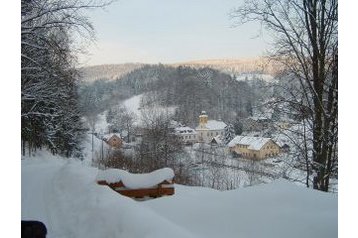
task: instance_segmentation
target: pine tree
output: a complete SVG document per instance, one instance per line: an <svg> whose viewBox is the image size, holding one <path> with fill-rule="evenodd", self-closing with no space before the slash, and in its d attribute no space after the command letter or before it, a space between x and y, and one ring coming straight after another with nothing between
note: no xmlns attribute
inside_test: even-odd
<svg viewBox="0 0 358 238"><path fill-rule="evenodd" d="M224 140L223 140L225 144L225 145L229 143L235 136L235 132L234 127L232 124L230 124L225 127Z"/></svg>

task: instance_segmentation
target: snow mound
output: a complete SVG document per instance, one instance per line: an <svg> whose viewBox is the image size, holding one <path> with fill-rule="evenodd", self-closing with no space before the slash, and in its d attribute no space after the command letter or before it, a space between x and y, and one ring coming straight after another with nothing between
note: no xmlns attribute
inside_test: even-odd
<svg viewBox="0 0 358 238"><path fill-rule="evenodd" d="M174 176L174 171L170 168L161 168L163 169L156 170L150 173L140 174L136 174L130 173L124 170L116 169L99 170L97 177L97 181L106 181L107 183L111 183L122 182L127 188L134 189L145 188L149 188L153 187L162 182L165 181L171 182Z"/></svg>

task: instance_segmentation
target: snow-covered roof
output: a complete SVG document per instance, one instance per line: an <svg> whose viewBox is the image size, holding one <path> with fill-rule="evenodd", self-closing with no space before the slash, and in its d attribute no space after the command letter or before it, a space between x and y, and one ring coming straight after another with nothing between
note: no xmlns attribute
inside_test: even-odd
<svg viewBox="0 0 358 238"><path fill-rule="evenodd" d="M175 132L179 134L196 134L197 132L193 129L189 127L185 126L181 126L183 127L179 127L175 128Z"/></svg>
<svg viewBox="0 0 358 238"><path fill-rule="evenodd" d="M126 171L125 170L115 169L99 170L97 177L97 181L105 181L108 183L112 183L121 182L128 188L132 189L147 188L151 188L164 181L169 181L170 183L174 176L174 171L170 168L163 168L154 171L150 173L138 174L133 174Z"/></svg>
<svg viewBox="0 0 358 238"><path fill-rule="evenodd" d="M223 121L211 120L207 120L209 121L205 124L205 128L202 128L198 126L196 129L200 129L217 130L224 130L227 125Z"/></svg>
<svg viewBox="0 0 358 238"><path fill-rule="evenodd" d="M170 122L170 125L168 125L172 128L180 127L184 126L182 124L174 120L170 120L169 124Z"/></svg>
<svg viewBox="0 0 358 238"><path fill-rule="evenodd" d="M264 121L268 120L268 118L263 116L252 116L247 118L257 121Z"/></svg>
<svg viewBox="0 0 358 238"><path fill-rule="evenodd" d="M255 150L260 150L267 142L271 140L271 138L258 137L242 136L237 136L231 140L228 144L229 147L232 147L238 144L244 145L248 145L248 149Z"/></svg>
<svg viewBox="0 0 358 238"><path fill-rule="evenodd" d="M103 135L103 137L102 138L107 141L114 136L118 136L116 137L121 138L121 135L118 133L111 133L109 134Z"/></svg>
<svg viewBox="0 0 358 238"><path fill-rule="evenodd" d="M218 135L214 137L213 138L211 142L216 141L216 143L220 145L221 144L223 144L222 136L220 135Z"/></svg>

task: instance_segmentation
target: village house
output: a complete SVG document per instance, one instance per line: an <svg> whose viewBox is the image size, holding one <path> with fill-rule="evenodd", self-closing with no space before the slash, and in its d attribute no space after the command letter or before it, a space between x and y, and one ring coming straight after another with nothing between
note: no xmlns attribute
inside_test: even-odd
<svg viewBox="0 0 358 238"><path fill-rule="evenodd" d="M199 125L196 129L196 130L198 137L198 142L202 142L209 143L211 142L213 138L219 135L224 136L226 124L222 121L212 120L208 120L208 116L204 110L199 117Z"/></svg>
<svg viewBox="0 0 358 238"><path fill-rule="evenodd" d="M259 137L237 136L229 142L228 146L231 151L243 157L244 158L261 160L266 158L271 157L277 156L280 152L280 146L276 143L270 138Z"/></svg>
<svg viewBox="0 0 358 238"><path fill-rule="evenodd" d="M120 134L116 133L111 133L106 135L105 135L102 137L103 141L104 141L114 149L118 149L122 147L123 143L123 139L122 139Z"/></svg>
<svg viewBox="0 0 358 238"><path fill-rule="evenodd" d="M181 127L176 127L174 130L176 135L178 135L182 140L185 144L191 144L196 143L198 139L197 136L197 132L193 129L189 127L185 126L179 126Z"/></svg>

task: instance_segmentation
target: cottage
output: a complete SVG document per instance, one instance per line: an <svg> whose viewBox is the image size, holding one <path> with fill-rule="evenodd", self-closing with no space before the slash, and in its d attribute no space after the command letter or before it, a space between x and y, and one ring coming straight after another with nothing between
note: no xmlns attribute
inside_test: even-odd
<svg viewBox="0 0 358 238"><path fill-rule="evenodd" d="M197 132L193 129L189 127L185 126L179 126L181 127L176 127L174 130L176 135L178 135L182 140L185 144L191 144L196 143L198 138L197 137Z"/></svg>
<svg viewBox="0 0 358 238"><path fill-rule="evenodd" d="M174 195L174 171L169 168L163 168L154 171L150 173L140 174L133 174L126 171L125 170L115 169L99 170L97 177L97 183L101 185L106 185L122 195L134 198L153 197L159 197L165 195Z"/></svg>
<svg viewBox="0 0 358 238"><path fill-rule="evenodd" d="M275 143L271 138L257 137L240 136L236 136L234 139L229 142L228 146L231 151L245 158L261 160L270 157L277 156L280 152L280 146Z"/></svg>
<svg viewBox="0 0 358 238"><path fill-rule="evenodd" d="M123 144L123 140L120 135L121 134L116 133L112 133L110 134L104 135L102 138L107 144L111 146L111 148L117 149L121 148Z"/></svg>
<svg viewBox="0 0 358 238"><path fill-rule="evenodd" d="M196 131L198 135L198 141L201 142L210 143L214 137L218 136L219 135L224 136L226 124L223 121L219 120L220 121L214 120L208 120L208 116L204 110L199 117L199 124L197 128L196 127Z"/></svg>

